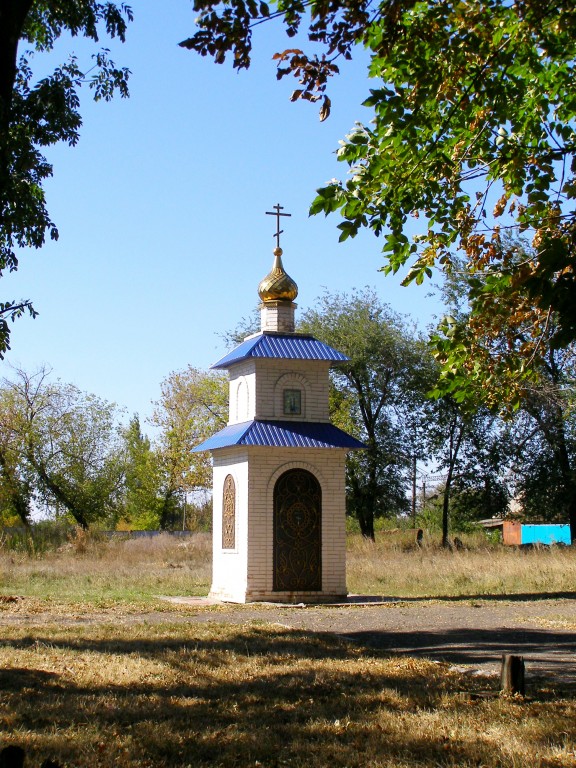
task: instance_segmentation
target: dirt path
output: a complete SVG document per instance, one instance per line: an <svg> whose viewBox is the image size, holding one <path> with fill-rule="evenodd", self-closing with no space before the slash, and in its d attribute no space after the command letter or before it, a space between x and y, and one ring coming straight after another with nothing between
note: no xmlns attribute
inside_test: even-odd
<svg viewBox="0 0 576 768"><path fill-rule="evenodd" d="M2 605L0 625L32 625L56 622L63 624L84 624L118 622L123 624L140 622L157 623L268 623L306 632L335 634L356 644L400 654L421 655L483 674L495 674L499 671L502 653L515 653L525 657L527 676L533 675L576 686L576 594L543 599L536 596L521 596L517 598L424 600L367 602L353 601L346 605L330 606L288 606L268 604L218 605L200 598L171 598L174 608L161 611L127 613L118 607L110 611L65 613L55 616L53 610L44 611L37 604L33 611L27 610L26 600L17 606Z"/></svg>
<svg viewBox="0 0 576 768"><path fill-rule="evenodd" d="M344 606L247 606L221 607L211 616L199 611L191 620L235 622L260 621L275 623L291 629L335 634L359 645L407 655L419 655L453 664L473 673L499 674L502 653L512 653L524 656L527 674L576 686L576 599L576 595L542 599L538 596L520 596L516 599L414 600L407 601L353 602Z"/></svg>

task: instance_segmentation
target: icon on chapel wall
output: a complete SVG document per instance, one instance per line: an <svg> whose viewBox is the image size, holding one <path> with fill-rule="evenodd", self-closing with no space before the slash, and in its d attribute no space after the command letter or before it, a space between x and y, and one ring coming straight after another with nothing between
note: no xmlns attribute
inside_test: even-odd
<svg viewBox="0 0 576 768"><path fill-rule="evenodd" d="M301 391L297 389L286 389L284 392L284 415L301 415Z"/></svg>

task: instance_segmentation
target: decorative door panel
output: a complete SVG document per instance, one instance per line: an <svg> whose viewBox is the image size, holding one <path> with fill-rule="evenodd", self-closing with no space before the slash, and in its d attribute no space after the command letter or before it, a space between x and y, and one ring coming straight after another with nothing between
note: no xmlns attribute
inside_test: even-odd
<svg viewBox="0 0 576 768"><path fill-rule="evenodd" d="M321 546L321 487L314 475L304 469L292 469L283 474L276 483L274 491L274 574L273 587L274 591L320 591L322 587Z"/></svg>
<svg viewBox="0 0 576 768"><path fill-rule="evenodd" d="M222 549L234 549L236 544L236 492L234 480L231 475L227 475L224 482L223 493L222 518Z"/></svg>

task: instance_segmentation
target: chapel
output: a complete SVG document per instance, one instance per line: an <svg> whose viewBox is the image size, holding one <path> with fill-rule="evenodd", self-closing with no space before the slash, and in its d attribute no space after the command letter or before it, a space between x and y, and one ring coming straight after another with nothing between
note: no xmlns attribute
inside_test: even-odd
<svg viewBox="0 0 576 768"><path fill-rule="evenodd" d="M280 244L280 220L282 205L274 206L277 219L276 244L272 269L259 284L261 328L211 367L229 371L229 417L227 426L193 450L210 450L213 462L213 570L210 598L239 603L259 601L306 603L339 601L346 597L345 502L345 460L347 451L364 448L363 444L331 423L329 415L329 367L347 361L347 357L314 337L295 332L297 285L284 269Z"/></svg>

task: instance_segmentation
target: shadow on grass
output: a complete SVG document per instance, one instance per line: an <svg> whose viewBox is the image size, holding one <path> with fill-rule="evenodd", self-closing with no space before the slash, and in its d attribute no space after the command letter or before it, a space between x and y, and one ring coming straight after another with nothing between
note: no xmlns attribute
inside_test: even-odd
<svg viewBox="0 0 576 768"><path fill-rule="evenodd" d="M30 755L29 765L39 764L48 753L79 768L118 766L149 768L156 766L395 766L507 766L495 740L449 738L450 718L479 717L483 727L489 725L486 713L470 711L471 704L451 695L462 688L462 679L434 665L391 661L378 651L380 636L351 633L346 636L376 648L362 651L332 636L260 627L215 627L208 634L193 626L173 628L169 637L141 639L129 636L99 639L86 630L82 636L66 637L64 632L48 632L3 641L1 645L14 652L26 651L38 668L15 667L0 671L0 686L5 711L9 711L12 730L11 743L23 743ZM41 669L46 652L71 664L91 664L96 674L81 683L63 672L47 673ZM164 672L153 675L144 663L141 679L127 683L106 679L107 664L127 666L142 658ZM556 717L549 717L542 732L533 735L533 747L548 743L555 731L573 728L574 711L561 710ZM417 725L420 712L426 720L438 713L440 723L434 731ZM442 650L439 634L424 633L431 649ZM471 691L488 683L472 679L465 682ZM472 638L452 638L464 648ZM530 632L530 644L538 643L538 633ZM564 642L562 633L554 634L555 640ZM487 649L492 645L488 637L483 640Z"/></svg>
<svg viewBox="0 0 576 768"><path fill-rule="evenodd" d="M411 632L391 631L355 631L343 633L342 637L368 648L390 652L423 656L427 658L457 664L471 665L490 662L499 662L504 652L524 656L526 661L537 663L539 668L552 670L555 666L559 675L566 681L576 682L576 633L535 629L501 628L487 630L478 628L459 628Z"/></svg>

